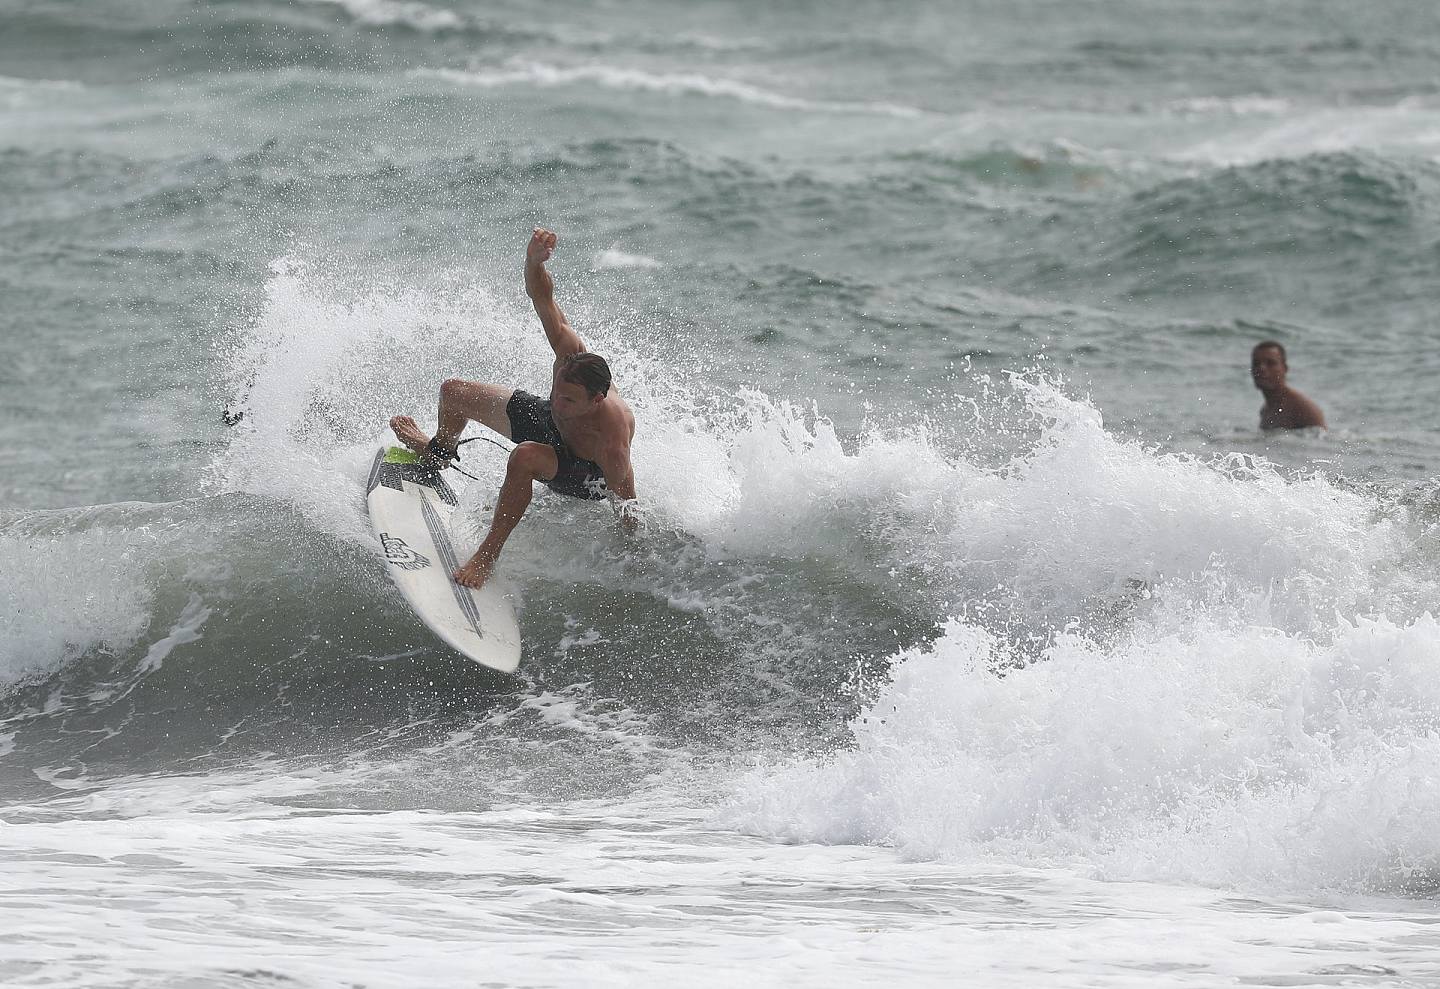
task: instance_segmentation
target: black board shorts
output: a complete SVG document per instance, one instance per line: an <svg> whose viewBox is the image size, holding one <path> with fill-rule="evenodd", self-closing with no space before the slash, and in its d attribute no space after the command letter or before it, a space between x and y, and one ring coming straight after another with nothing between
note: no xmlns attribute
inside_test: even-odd
<svg viewBox="0 0 1440 989"><path fill-rule="evenodd" d="M555 476L544 483L557 493L590 500L602 499L609 495L603 472L597 463L577 457L566 445L553 419L550 402L528 392L516 389L507 403L506 413L510 423L511 438L517 443L536 442L548 445L555 451L559 465Z"/></svg>

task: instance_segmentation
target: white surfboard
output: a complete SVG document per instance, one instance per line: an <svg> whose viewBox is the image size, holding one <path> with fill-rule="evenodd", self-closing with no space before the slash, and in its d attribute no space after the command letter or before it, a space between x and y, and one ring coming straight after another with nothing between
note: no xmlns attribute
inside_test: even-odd
<svg viewBox="0 0 1440 989"><path fill-rule="evenodd" d="M522 648L516 612L507 596L490 582L478 591L456 584L450 576L470 554L458 554L451 538L450 523L457 497L440 473L421 467L418 456L407 448L387 447L377 453L367 484L367 499L371 522L381 543L390 575L421 621L448 645L475 662L506 673L516 669Z"/></svg>

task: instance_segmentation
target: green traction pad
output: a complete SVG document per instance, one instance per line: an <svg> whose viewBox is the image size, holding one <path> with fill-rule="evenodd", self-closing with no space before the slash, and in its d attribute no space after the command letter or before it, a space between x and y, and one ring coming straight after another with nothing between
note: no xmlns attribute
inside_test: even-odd
<svg viewBox="0 0 1440 989"><path fill-rule="evenodd" d="M406 448L392 447L387 448L383 461L388 464L410 464L419 463L420 455Z"/></svg>

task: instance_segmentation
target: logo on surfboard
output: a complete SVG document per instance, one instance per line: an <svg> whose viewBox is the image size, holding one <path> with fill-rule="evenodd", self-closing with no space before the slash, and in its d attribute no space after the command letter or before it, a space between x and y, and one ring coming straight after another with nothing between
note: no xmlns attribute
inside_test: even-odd
<svg viewBox="0 0 1440 989"><path fill-rule="evenodd" d="M390 536L387 532L379 535L387 562L407 571L419 570L430 566L431 562L429 558L415 551L408 546L402 538Z"/></svg>

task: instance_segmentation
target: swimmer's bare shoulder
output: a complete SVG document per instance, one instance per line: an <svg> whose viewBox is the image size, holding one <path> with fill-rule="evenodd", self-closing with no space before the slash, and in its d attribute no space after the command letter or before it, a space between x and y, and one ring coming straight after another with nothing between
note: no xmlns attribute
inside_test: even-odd
<svg viewBox="0 0 1440 989"><path fill-rule="evenodd" d="M1268 402L1261 409L1261 430L1319 428L1328 429L1323 412L1317 403L1293 388L1287 388L1277 404L1273 405Z"/></svg>

